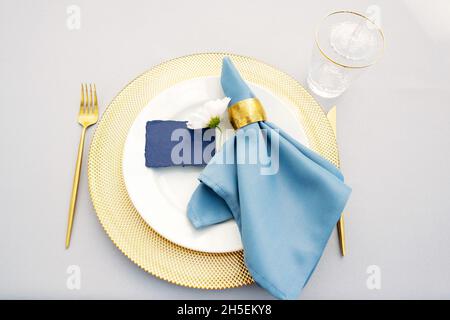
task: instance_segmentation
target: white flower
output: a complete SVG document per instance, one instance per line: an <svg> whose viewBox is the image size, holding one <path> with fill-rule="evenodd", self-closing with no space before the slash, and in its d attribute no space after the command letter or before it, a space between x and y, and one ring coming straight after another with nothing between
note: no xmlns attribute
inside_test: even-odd
<svg viewBox="0 0 450 320"><path fill-rule="evenodd" d="M225 111L231 99L226 97L222 99L212 100L207 102L200 108L195 112L188 117L187 127L191 129L214 128L219 127L220 122Z"/></svg>

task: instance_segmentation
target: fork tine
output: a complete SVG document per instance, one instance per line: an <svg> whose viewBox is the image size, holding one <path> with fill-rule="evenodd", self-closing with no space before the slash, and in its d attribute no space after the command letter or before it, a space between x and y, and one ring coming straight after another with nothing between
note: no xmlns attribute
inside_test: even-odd
<svg viewBox="0 0 450 320"><path fill-rule="evenodd" d="M89 86L90 94L90 98L89 103L90 101L89 109L89 113L93 113L93 94L92 85L90 82Z"/></svg>
<svg viewBox="0 0 450 320"><path fill-rule="evenodd" d="M84 85L82 82L81 86L81 90L80 105L80 110L79 112L80 114L83 113L84 105L85 101L84 90Z"/></svg>
<svg viewBox="0 0 450 320"><path fill-rule="evenodd" d="M94 92L94 112L97 113L98 111L98 102L97 98L96 87L95 83L93 84Z"/></svg>
<svg viewBox="0 0 450 320"><path fill-rule="evenodd" d="M85 91L85 95L86 99L85 104L85 113L88 113L89 107L90 101L89 103L90 99L88 89L88 85L86 84L84 85Z"/></svg>

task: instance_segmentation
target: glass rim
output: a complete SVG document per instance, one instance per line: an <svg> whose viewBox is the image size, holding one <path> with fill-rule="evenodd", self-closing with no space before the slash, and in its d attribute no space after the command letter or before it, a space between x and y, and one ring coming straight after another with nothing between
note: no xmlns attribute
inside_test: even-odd
<svg viewBox="0 0 450 320"><path fill-rule="evenodd" d="M336 11L329 14L324 17L316 28L315 35L315 43L320 53L328 60L334 64L344 68L353 69L363 69L371 66L375 64L380 60L384 53L385 43L385 39L384 34L382 30L376 23L366 16L360 13L354 11L344 10ZM319 32L320 28L325 20L331 16L339 14L343 14L344 13L352 14L362 18L366 20L374 26L380 35L382 40L382 47L380 52L374 60L374 61L368 64L359 66L345 65L347 64L340 63L334 60L329 56L325 52L320 46L319 41Z"/></svg>

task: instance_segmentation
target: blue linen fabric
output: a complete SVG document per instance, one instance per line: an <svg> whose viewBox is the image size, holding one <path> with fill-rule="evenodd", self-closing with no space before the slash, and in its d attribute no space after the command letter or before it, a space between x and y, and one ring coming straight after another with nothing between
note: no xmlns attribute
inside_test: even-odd
<svg viewBox="0 0 450 320"><path fill-rule="evenodd" d="M198 129L194 130L187 128L187 121L159 120L147 121L146 128L145 161L146 166L152 168L176 166L205 166L215 153L215 129ZM176 153L176 157L173 157L172 152Z"/></svg>
<svg viewBox="0 0 450 320"><path fill-rule="evenodd" d="M312 274L321 256L332 231L338 220L352 191L343 181L343 176L339 170L328 161L295 140L275 125L268 122L257 122L238 129L235 136L227 140L222 148L213 158L199 176L200 184L193 194L188 205L188 217L195 228L202 228L234 218L239 228L243 245L245 262L256 283L280 299L296 299ZM223 62L221 82L225 95L232 98L230 106L237 102L255 96L243 80L229 58L225 58ZM258 152L258 146L265 149L272 162L278 157L278 166L276 172L271 174L262 174L267 167L267 162L260 161L256 163L241 160L242 153ZM257 139L247 139L250 135ZM234 163L228 160L234 158Z"/></svg>

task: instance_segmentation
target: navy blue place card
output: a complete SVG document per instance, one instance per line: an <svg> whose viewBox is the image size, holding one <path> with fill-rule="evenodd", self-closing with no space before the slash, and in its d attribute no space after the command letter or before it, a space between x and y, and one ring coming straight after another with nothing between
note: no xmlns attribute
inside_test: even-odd
<svg viewBox="0 0 450 320"><path fill-rule="evenodd" d="M145 165L151 168L177 166L202 166L206 165L215 153L215 129L188 129L186 121L161 120L147 121L146 128Z"/></svg>

